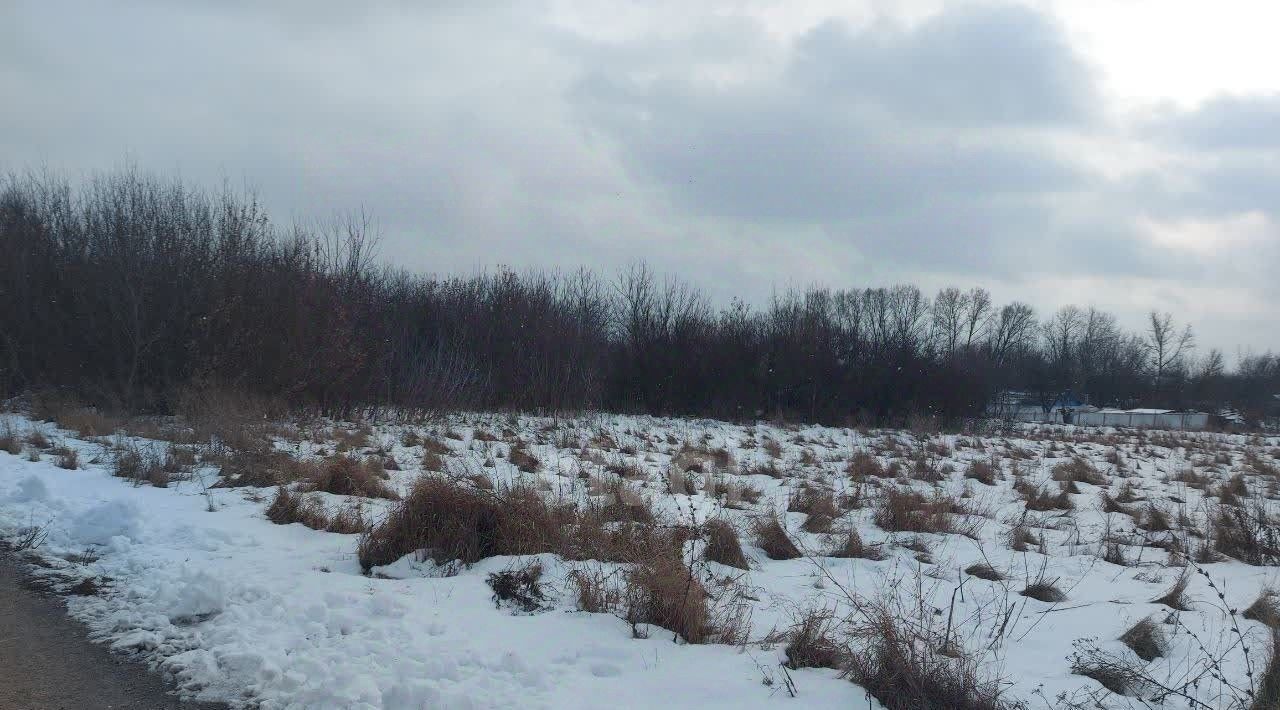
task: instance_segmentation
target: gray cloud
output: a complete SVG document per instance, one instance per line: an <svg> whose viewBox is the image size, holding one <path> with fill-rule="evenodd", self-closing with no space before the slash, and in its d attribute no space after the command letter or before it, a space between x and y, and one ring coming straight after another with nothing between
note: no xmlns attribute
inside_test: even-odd
<svg viewBox="0 0 1280 710"><path fill-rule="evenodd" d="M969 124L992 128L1002 124L1037 123L1070 123L1088 120L1098 109L1091 73L1067 42L1060 28L1044 15L1029 8L1012 5L978 5L946 10L913 28L904 29L882 21L855 32L839 21L828 21L799 40L789 79L814 91L853 102L870 101L912 121L936 122L948 127Z"/></svg>
<svg viewBox="0 0 1280 710"><path fill-rule="evenodd" d="M1280 150L1280 94L1265 96L1224 96L1213 99L1190 111L1173 113L1153 122L1150 128L1162 136L1192 148L1204 150Z"/></svg>
<svg viewBox="0 0 1280 710"><path fill-rule="evenodd" d="M1276 281L1254 258L1152 245L1140 221L1229 220L1248 211L1279 215L1272 98L1237 97L1133 127L1114 118L1095 85L1095 73L1047 15L1009 4L959 3L913 26L880 19L856 26L832 18L793 38L772 35L736 1L667 8L683 22L606 36L551 23L548 3L188 3L51 1L0 4L0 159L9 170L44 164L76 175L129 161L214 187L222 179L255 185L278 219L311 219L362 207L380 224L387 259L423 271L456 271L497 265L616 267L642 257L703 285L718 297L766 298L774 286L820 282L841 288L912 279L929 288L950 282L991 287L998 297L1027 297L1046 310L1069 300L1089 304L1097 293L1052 291L1042 284L1102 278L1120 294L1105 301L1132 315L1168 301L1134 299L1132 293L1232 292L1201 301L1217 342L1229 348L1267 332L1261 298ZM1147 145L1179 168L1106 178L1076 149L1095 140ZM1280 250L1265 240L1254 252L1263 261Z"/></svg>

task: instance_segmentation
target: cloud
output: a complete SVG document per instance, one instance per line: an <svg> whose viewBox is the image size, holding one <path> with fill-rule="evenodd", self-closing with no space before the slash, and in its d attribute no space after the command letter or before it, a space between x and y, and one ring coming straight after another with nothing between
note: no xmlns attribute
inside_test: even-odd
<svg viewBox="0 0 1280 710"><path fill-rule="evenodd" d="M1280 150L1280 93L1263 96L1221 96L1209 100L1192 110L1172 113L1153 123L1152 127L1167 139L1193 149L1214 151L1225 150Z"/></svg>
<svg viewBox="0 0 1280 710"><path fill-rule="evenodd" d="M777 287L818 282L839 288L915 280L928 290L948 283L988 286L1000 298L1027 297L1044 310L1103 297L1135 316L1181 292L1197 294L1197 308L1216 325L1266 319L1263 295L1274 281L1255 264L1274 255L1280 164L1274 139L1275 98L1239 96L1141 121L1116 113L1098 86L1100 73L1051 16L1022 4L990 2L907 3L750 0L632 3L531 0L519 3L157 2L113 2L0 3L0 146L8 170L46 163L72 176L131 162L215 188L222 179L254 186L280 222L363 208L382 230L382 253L394 264L421 271L450 272L496 266L593 266L608 271L640 258L696 282L722 300L737 294L761 302ZM1177 239L1242 224L1253 225L1250 268L1240 268L1235 249L1186 249ZM1242 343L1276 330L1240 328ZM1129 168L1128 150L1152 159Z"/></svg>
<svg viewBox="0 0 1280 710"><path fill-rule="evenodd" d="M883 19L856 31L841 21L828 21L807 34L797 43L795 60L789 78L811 90L851 102L871 102L913 122L936 122L948 127L975 125L991 128L1004 124L1051 124L1084 122L1098 110L1091 70L1069 45L1061 28L1046 15L1027 7L1012 5L953 6L913 27L905 28Z"/></svg>

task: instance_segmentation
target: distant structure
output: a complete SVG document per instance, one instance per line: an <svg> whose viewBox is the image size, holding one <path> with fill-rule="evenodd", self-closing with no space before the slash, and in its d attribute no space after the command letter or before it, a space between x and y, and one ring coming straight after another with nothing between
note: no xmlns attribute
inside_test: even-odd
<svg viewBox="0 0 1280 710"><path fill-rule="evenodd" d="M1099 408L1088 404L1086 400L1069 391L1063 392L1047 407L1042 404L1040 399L1024 392L1010 391L998 396L987 411L990 416L1011 421L1121 427L1181 430L1201 430L1209 428L1210 416L1207 412L1150 408L1123 409L1109 408Z"/></svg>

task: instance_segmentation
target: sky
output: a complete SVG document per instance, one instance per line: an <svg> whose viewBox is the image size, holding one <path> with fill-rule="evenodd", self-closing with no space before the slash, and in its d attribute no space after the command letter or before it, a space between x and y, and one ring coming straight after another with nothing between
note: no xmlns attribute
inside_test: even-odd
<svg viewBox="0 0 1280 710"><path fill-rule="evenodd" d="M0 13L0 170L52 169L74 179L127 164L213 188L226 184L253 189L280 223L320 221L361 210L373 217L384 260L424 273L589 266L609 273L639 261L694 283L721 303L736 295L756 304L789 287L862 288L910 281L929 293L947 285L988 288L998 301L1026 300L1044 316L1065 303L1103 308L1135 330L1153 308L1194 326L1201 352L1218 347L1229 355L1280 349L1280 43L1273 42L1280 6L1249 0L839 0L592 0L339 2L335 0L120 0L7 0Z"/></svg>

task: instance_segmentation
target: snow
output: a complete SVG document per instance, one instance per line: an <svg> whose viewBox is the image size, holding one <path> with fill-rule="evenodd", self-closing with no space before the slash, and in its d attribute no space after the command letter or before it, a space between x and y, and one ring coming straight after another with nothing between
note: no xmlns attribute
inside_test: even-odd
<svg viewBox="0 0 1280 710"><path fill-rule="evenodd" d="M883 544L886 560L840 559L815 555L775 562L744 540L752 571L707 565L708 576L741 578L722 587L750 605L750 642L740 646L673 644L671 633L658 629L636 639L629 624L611 615L578 611L567 579L574 570L609 566L551 556L489 558L471 566L435 564L410 555L364 576L355 557L357 537L270 523L263 515L271 490L214 488L216 468L206 466L166 489L132 485L110 475L106 445L58 432L57 442L79 450L84 468L72 471L0 452L0 538L35 524L48 524L39 573L66 587L88 577L104 582L100 594L67 597L68 612L88 625L94 639L142 658L173 679L184 696L257 708L671 708L880 707L832 669L790 670L797 696L786 691L779 667L785 643L769 642L770 631L787 629L805 608L849 614L851 597L890 596L905 608L915 605L945 622L954 602L956 633L1010 696L1053 706L1057 698L1098 691L1096 682L1069 672L1073 640L1091 637L1120 654L1131 653L1111 640L1135 621L1169 611L1152 603L1178 576L1152 548L1129 548L1140 564L1124 568L1098 559L1098 541L1111 520L1096 508L1096 487L1081 483L1074 514L1040 514L1049 554L1010 551L1004 539L1014 516L1024 513L1011 494L1008 474L995 487L962 478L968 464L998 450L1046 481L1053 464L1072 455L1049 447L1085 428L1025 428L1011 437L936 437L947 449L936 462L954 464L940 490L991 513L975 535L888 534L871 522L869 509L848 516L866 544ZM916 450L912 434L600 415L567 420L466 415L452 418L439 431L460 431L448 458L502 481L521 476L500 454L506 444L475 439L475 430L513 429L543 462L541 476L562 495L588 496L583 473L605 475L601 461L625 460L648 474L632 484L661 511L701 519L716 514L741 523L764 510L777 509L803 550L821 550L829 539L799 530L805 515L784 511L800 480L830 481L838 494L854 492L843 468L854 451ZM674 440L727 448L742 469L766 459L762 442L778 442L784 478L733 473L688 495L666 494L663 483ZM1188 464L1187 451L1137 444L1122 434L1133 484L1149 498L1177 493L1194 518L1204 494L1165 478ZM494 604L487 576L537 559L551 598L545 611L521 614ZM1277 569L1226 561L1205 565L1232 608L1245 608L1264 588L1277 586ZM1211 645L1232 643L1215 591L1197 574L1188 593L1198 604L1179 621ZM421 447L400 445L401 426L376 426L373 438L403 469L390 475L402 491L420 474ZM1057 580L1069 601L1049 604L1016 594L1026 581L1040 577ZM1184 633L1155 671L1174 678L1193 662L1192 640ZM753 485L764 493L760 504L725 507L724 482ZM1242 452L1275 450L1275 439L1256 446L1243 437L1221 436L1219 444L1238 465ZM961 570L984 560L1008 574L1005 584L976 579ZM278 445L302 456L333 450L333 442L301 439ZM1075 440L1072 449L1105 469L1103 445ZM922 562L902 544L916 537L929 542L931 563ZM1244 621L1243 630L1263 649L1261 625ZM390 504L371 500L366 508L376 519ZM323 495L331 511L345 503L344 497ZM7 415L18 429L34 426L23 417ZM1243 667L1227 667L1229 677L1243 678ZM613 446L589 443L606 433Z"/></svg>

